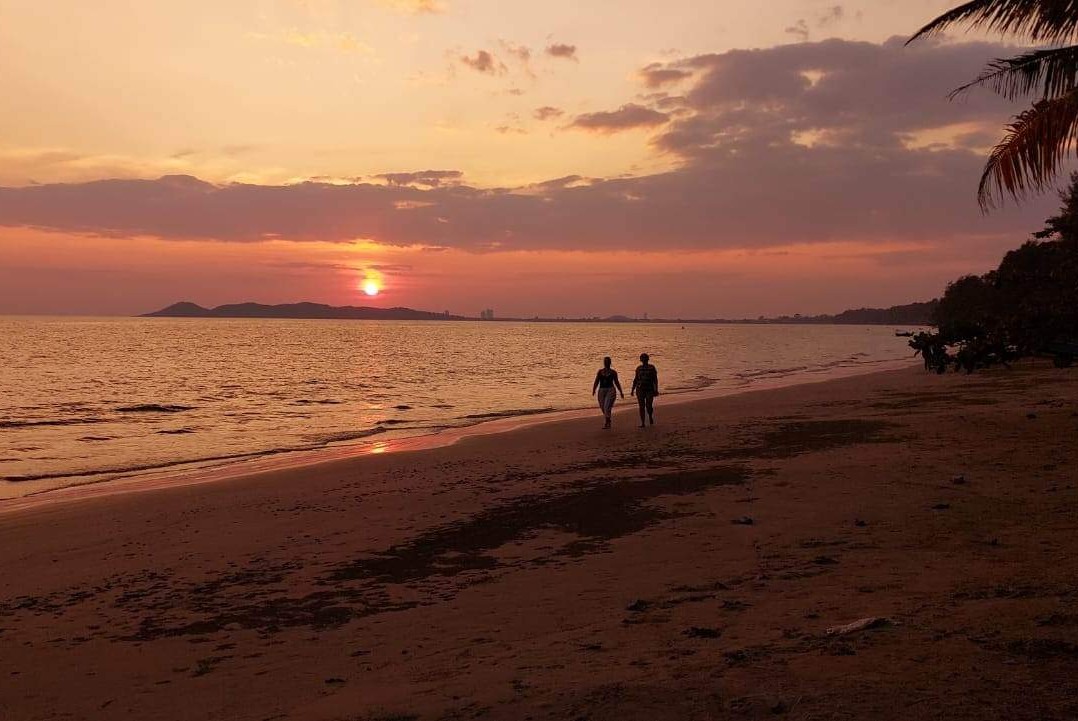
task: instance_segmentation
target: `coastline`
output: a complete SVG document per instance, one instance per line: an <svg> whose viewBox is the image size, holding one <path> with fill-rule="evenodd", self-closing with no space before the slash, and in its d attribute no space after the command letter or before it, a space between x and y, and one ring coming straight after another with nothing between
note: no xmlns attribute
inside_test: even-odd
<svg viewBox="0 0 1078 721"><path fill-rule="evenodd" d="M450 446L468 438L520 431L543 424L574 421L595 416L595 411L590 406L504 416L465 425L437 429L431 432L382 438L386 434L373 432L360 442L327 444L318 448L270 451L231 457L186 461L114 473L80 474L90 479L0 500L0 515L34 509L41 506L107 496L226 481L277 471L292 470L339 460L391 453L417 452ZM681 389L661 395L660 408L724 398L732 396L846 379L919 366L916 360L905 359L860 365L810 369L785 375L766 374L747 380L742 387L711 386L700 389ZM615 415L635 414L635 405L628 396L615 405Z"/></svg>
<svg viewBox="0 0 1078 721"><path fill-rule="evenodd" d="M0 633L5 684L0 710L3 719L291 719L296 721L573 718L673 721L736 718L984 719L1073 718L1078 697L1072 662L1078 643L1078 542L1074 530L1078 374L1024 362L1011 370L939 377L913 368L663 407L658 426L641 432L624 416L603 432L593 418L540 424L519 432L479 435L430 451L347 458L208 484L113 495L0 516ZM864 619L881 619L863 630L834 630Z"/></svg>

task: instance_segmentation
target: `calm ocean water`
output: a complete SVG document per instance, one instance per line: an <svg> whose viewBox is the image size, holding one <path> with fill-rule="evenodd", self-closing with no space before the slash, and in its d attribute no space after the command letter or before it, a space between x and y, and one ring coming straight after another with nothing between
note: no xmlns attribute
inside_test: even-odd
<svg viewBox="0 0 1078 721"><path fill-rule="evenodd" d="M652 324L560 324L283 320L32 318L0 317L0 500L64 486L99 481L180 463L229 461L263 455L424 434L501 417L592 406L591 383L603 355L611 355L627 390L640 352L649 352L660 372L663 394L743 389L779 378L807 380L886 367L911 356L907 344L888 327L820 326L736 326Z"/></svg>

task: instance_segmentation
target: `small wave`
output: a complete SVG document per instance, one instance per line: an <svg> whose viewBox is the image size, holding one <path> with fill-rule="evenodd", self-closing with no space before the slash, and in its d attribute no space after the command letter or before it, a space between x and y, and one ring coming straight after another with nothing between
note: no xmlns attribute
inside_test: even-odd
<svg viewBox="0 0 1078 721"><path fill-rule="evenodd" d="M196 432L195 429L189 428L180 428L176 429L166 429L157 431L158 434L170 435L174 435L191 434Z"/></svg>
<svg viewBox="0 0 1078 721"><path fill-rule="evenodd" d="M370 429L359 431L348 431L318 435L309 437L312 442L319 444L324 444L356 440L384 433L388 430L380 425Z"/></svg>
<svg viewBox="0 0 1078 721"><path fill-rule="evenodd" d="M294 401L294 404L299 405L332 405L343 404L343 401L332 399L301 399Z"/></svg>
<svg viewBox="0 0 1078 721"><path fill-rule="evenodd" d="M412 410L412 406L401 404L403 405L398 405L394 406L394 409L397 410L404 411L408 410Z"/></svg>
<svg viewBox="0 0 1078 721"><path fill-rule="evenodd" d="M175 404L137 404L139 405L125 406L115 409L119 412L128 413L176 413L194 409L194 407Z"/></svg>
<svg viewBox="0 0 1078 721"><path fill-rule="evenodd" d="M771 376L787 375L808 370L808 366L799 366L795 367L751 371L746 371L736 374L738 378L755 378Z"/></svg>
<svg viewBox="0 0 1078 721"><path fill-rule="evenodd" d="M698 375L690 379L685 383L681 385L670 386L668 392L679 392L701 390L711 387L717 383L717 379L702 375Z"/></svg>
<svg viewBox="0 0 1078 721"><path fill-rule="evenodd" d="M85 436L80 438L77 440L84 442L98 442L112 440L114 437L102 436Z"/></svg>
<svg viewBox="0 0 1078 721"><path fill-rule="evenodd" d="M41 427L42 426L66 426L73 425L92 424L106 422L106 419L98 418L75 418L71 419L56 419L25 421L0 421L0 429L7 428Z"/></svg>
<svg viewBox="0 0 1078 721"><path fill-rule="evenodd" d="M112 467L108 468L54 473L13 476L4 476L2 480L16 483L65 478L81 478L104 475L115 475L168 468L184 465L251 458L287 452L297 449L283 448L257 452L232 454L154 463Z"/></svg>
<svg viewBox="0 0 1078 721"><path fill-rule="evenodd" d="M546 408L509 410L487 413L467 415L461 418L468 420L488 420L502 418L533 415L553 412L558 409L551 407Z"/></svg>

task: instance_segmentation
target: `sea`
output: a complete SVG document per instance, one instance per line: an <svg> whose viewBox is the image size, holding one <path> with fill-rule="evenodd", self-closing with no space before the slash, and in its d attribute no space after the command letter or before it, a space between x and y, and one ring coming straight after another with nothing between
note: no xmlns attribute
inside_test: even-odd
<svg viewBox="0 0 1078 721"><path fill-rule="evenodd" d="M272 456L332 450L336 454L384 449L388 440L428 436L505 418L543 418L547 414L595 407L590 388L603 356L610 355L627 393L640 352L648 352L659 371L662 403L863 373L911 364L911 350L892 327L812 325L728 325L657 323L583 323L31 317L0 317L0 502L75 485L107 482L170 469L208 468Z"/></svg>

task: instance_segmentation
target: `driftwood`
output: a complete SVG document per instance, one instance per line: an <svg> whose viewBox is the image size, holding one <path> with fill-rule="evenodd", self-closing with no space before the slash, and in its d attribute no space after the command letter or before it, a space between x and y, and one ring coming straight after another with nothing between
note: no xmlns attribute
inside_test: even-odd
<svg viewBox="0 0 1078 721"><path fill-rule="evenodd" d="M884 617L867 617L848 624L831 627L826 630L825 635L830 636L841 636L850 634L865 630L873 629L888 626L894 624L891 619Z"/></svg>

